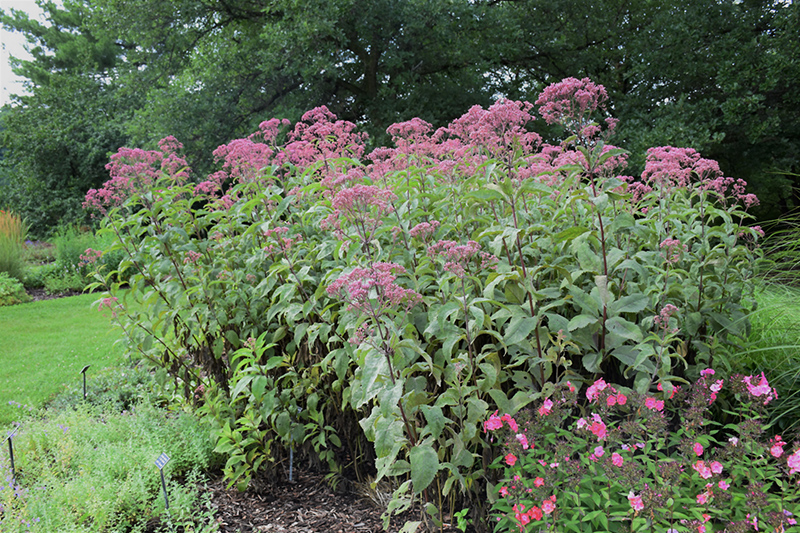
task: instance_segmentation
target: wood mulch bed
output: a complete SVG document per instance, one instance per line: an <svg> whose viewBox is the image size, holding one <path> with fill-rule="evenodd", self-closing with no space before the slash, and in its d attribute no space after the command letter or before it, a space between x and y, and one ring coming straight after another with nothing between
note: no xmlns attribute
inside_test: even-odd
<svg viewBox="0 0 800 533"><path fill-rule="evenodd" d="M220 478L214 480L205 487L211 494L211 505L215 510L221 533L280 532L307 533L378 533L384 531L381 516L391 494L385 493L371 493L365 489L360 494L355 484L344 482L334 491L326 481L323 474L300 470L292 483L287 480L254 480L245 492L239 492L236 488L227 489L227 483ZM388 532L398 533L408 520L420 520L420 509L413 510L393 518ZM451 526L437 531L445 533L455 533L459 531Z"/></svg>

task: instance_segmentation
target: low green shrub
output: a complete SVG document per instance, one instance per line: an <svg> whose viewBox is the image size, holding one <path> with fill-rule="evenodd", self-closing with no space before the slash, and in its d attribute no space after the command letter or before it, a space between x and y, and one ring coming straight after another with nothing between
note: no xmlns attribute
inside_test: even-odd
<svg viewBox="0 0 800 533"><path fill-rule="evenodd" d="M51 263L56 260L56 249L51 243L40 241L25 241L23 256L26 263L36 265Z"/></svg>
<svg viewBox="0 0 800 533"><path fill-rule="evenodd" d="M157 409L147 402L140 402L121 412L84 404L71 409L45 411L38 416L23 420L13 441L17 483L10 483L10 465L5 454L0 460L0 468L9 483L0 493L0 529L7 533L68 531L81 532L98 532L115 531L143 532L155 516L166 526L167 520L159 475L153 461L163 452L171 458L164 471L169 481L170 511L173 521L184 524L185 531L216 531L216 523L208 512L198 512L203 504L197 486L204 481L204 473L220 465L208 438L209 426L188 413L172 413Z"/></svg>
<svg viewBox="0 0 800 533"><path fill-rule="evenodd" d="M54 262L39 264L29 264L26 266L22 281L26 288L45 288L45 281L50 277L55 277L60 276L61 266Z"/></svg>
<svg viewBox="0 0 800 533"><path fill-rule="evenodd" d="M28 302L31 299L25 291L24 285L15 278L11 277L7 272L0 271L0 306L5 306Z"/></svg>

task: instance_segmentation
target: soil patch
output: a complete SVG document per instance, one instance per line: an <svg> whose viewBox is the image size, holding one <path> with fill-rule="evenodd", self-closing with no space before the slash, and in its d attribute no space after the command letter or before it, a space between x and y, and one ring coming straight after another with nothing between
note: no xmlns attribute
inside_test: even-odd
<svg viewBox="0 0 800 533"><path fill-rule="evenodd" d="M299 472L293 483L286 480L254 480L246 492L239 492L234 488L226 490L226 482L220 478L208 484L207 489L212 495L211 505L216 508L217 520L223 533L278 532L309 533L377 533L385 531L380 517L391 494L371 495L361 494L352 483L346 488L339 487L334 492L320 473ZM411 510L403 515L393 518L388 532L397 533L408 520L420 520L420 510ZM457 533L458 529L446 527L443 533ZM387 498L384 502L371 499L372 497Z"/></svg>
<svg viewBox="0 0 800 533"><path fill-rule="evenodd" d="M51 294L47 292L44 288L26 288L26 292L32 299L32 301L49 300L56 299L84 294L80 291L68 291L60 293Z"/></svg>

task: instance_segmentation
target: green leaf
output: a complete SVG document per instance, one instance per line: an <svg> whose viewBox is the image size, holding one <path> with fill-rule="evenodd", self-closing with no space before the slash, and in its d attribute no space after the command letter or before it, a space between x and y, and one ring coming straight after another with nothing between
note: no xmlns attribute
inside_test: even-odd
<svg viewBox="0 0 800 533"><path fill-rule="evenodd" d="M599 322L599 317L592 316L584 314L581 314L574 317L569 321L568 326L568 331L573 331L577 329L586 327L590 325L595 324Z"/></svg>
<svg viewBox="0 0 800 533"><path fill-rule="evenodd" d="M582 363L584 367L587 371L591 373L595 373L600 372L600 365L602 358L600 352L591 352L586 354L582 358Z"/></svg>
<svg viewBox="0 0 800 533"><path fill-rule="evenodd" d="M642 341L643 335L640 327L637 325L618 316L614 316L606 321L606 328L613 333L627 339L638 343Z"/></svg>
<svg viewBox="0 0 800 533"><path fill-rule="evenodd" d="M560 232L553 236L554 243L568 242L573 240L581 235L585 233L590 230L587 228L578 226L574 226Z"/></svg>
<svg viewBox="0 0 800 533"><path fill-rule="evenodd" d="M413 488L416 494L420 494L423 490L427 488L433 480L440 467L438 457L436 452L430 444L421 443L411 449L409 455L409 459L411 467L411 476Z"/></svg>
<svg viewBox="0 0 800 533"><path fill-rule="evenodd" d="M438 439L444 428L448 419L444 415L441 408L435 405L434 406L422 405L421 409L426 420L428 426L434 439Z"/></svg>
<svg viewBox="0 0 800 533"><path fill-rule="evenodd" d="M609 305L608 310L610 315L617 315L623 313L637 313L643 311L650 304L650 298L646 295L641 293L632 295L625 296L613 302Z"/></svg>
<svg viewBox="0 0 800 533"><path fill-rule="evenodd" d="M527 317L515 316L510 322L505 332L504 341L507 346L518 344L523 340L528 338L537 325L538 320L533 317Z"/></svg>

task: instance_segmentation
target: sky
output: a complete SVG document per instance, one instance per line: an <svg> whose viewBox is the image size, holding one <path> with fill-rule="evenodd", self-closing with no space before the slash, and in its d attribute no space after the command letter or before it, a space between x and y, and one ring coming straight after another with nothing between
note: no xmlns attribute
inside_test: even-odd
<svg viewBox="0 0 800 533"><path fill-rule="evenodd" d="M26 51L24 46L26 42L22 34L9 32L4 27L0 31L0 84L0 106L8 103L12 94L18 94L23 92L22 80L14 75L9 64L9 58L12 56L23 59L30 59L30 55ZM31 18L44 21L41 9L36 4L35 0L0 0L0 8L9 13L11 8L27 12Z"/></svg>

